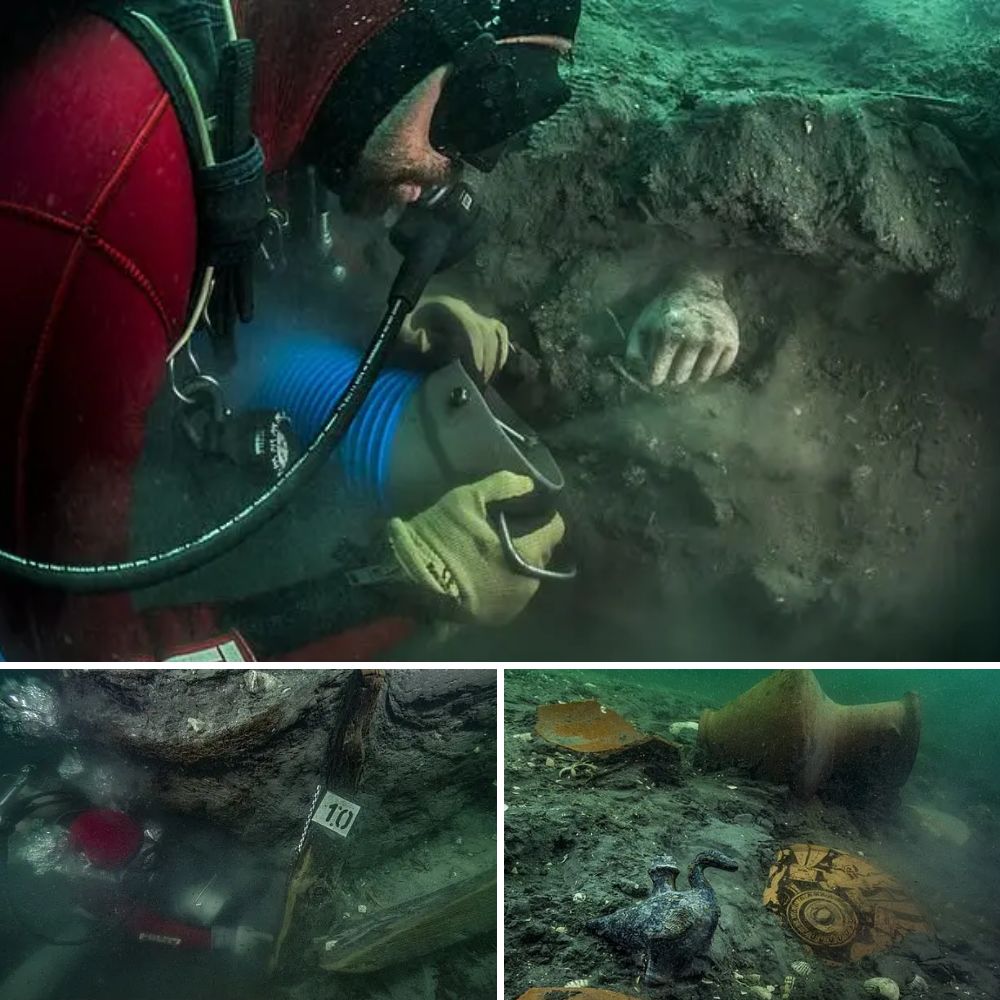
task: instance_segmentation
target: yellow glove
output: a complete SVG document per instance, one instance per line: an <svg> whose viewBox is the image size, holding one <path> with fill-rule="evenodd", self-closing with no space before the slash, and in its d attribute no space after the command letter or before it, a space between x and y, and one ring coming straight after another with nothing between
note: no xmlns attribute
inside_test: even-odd
<svg viewBox="0 0 1000 1000"><path fill-rule="evenodd" d="M405 320L400 333L400 341L424 354L440 352L450 358L458 357L482 377L484 382L489 382L506 364L511 349L508 328L499 320L481 315L461 300L447 296L430 296L421 300L416 309Z"/></svg>
<svg viewBox="0 0 1000 1000"><path fill-rule="evenodd" d="M458 619L489 625L505 625L517 617L537 591L540 582L510 570L487 505L498 505L532 493L535 484L527 477L502 470L477 483L452 490L430 508L408 520L393 518L388 527L390 545L397 560L409 580L443 600ZM543 527L513 541L522 558L533 565L546 566L566 530L561 516L555 513Z"/></svg>

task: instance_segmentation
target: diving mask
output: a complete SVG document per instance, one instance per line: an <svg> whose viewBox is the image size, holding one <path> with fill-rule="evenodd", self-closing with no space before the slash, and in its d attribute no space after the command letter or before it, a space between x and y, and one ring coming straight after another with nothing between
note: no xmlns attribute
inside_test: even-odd
<svg viewBox="0 0 1000 1000"><path fill-rule="evenodd" d="M481 171L488 172L494 168L513 137L553 114L569 101L571 89L559 74L560 51L547 45L522 42L500 43L485 31L460 51L446 80L431 122L430 141L436 150L450 159L466 163Z"/></svg>

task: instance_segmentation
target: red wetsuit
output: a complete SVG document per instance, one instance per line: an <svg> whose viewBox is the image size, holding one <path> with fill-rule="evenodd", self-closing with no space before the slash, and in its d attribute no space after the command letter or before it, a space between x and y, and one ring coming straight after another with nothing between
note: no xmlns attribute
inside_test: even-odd
<svg viewBox="0 0 1000 1000"><path fill-rule="evenodd" d="M3 77L0 94L0 546L56 561L102 562L127 557L132 475L142 453L147 412L165 379L167 354L186 324L195 276L196 218L190 159L170 98L139 50L107 21L84 15L62 29L28 62ZM366 0L345 4L324 0L244 0L237 12L242 32L259 46L254 122L271 171L286 169L300 146L325 94L349 59L398 12L401 0ZM29 622L38 655L54 658L133 659L158 657L172 645L212 633L211 612L201 607L138 615L127 595L75 598L23 590L0 578L0 597L21 632Z"/></svg>

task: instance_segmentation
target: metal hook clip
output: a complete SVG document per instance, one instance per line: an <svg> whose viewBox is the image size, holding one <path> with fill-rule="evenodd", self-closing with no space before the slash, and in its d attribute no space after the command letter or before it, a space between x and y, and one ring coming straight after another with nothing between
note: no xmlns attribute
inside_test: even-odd
<svg viewBox="0 0 1000 1000"><path fill-rule="evenodd" d="M578 572L575 567L568 570L554 570L534 565L526 561L516 549L505 513L501 511L498 518L500 533L500 540L506 556L513 569L521 575L542 581L557 581L566 582L574 580L577 576Z"/></svg>
<svg viewBox="0 0 1000 1000"><path fill-rule="evenodd" d="M290 218L287 212L272 205L268 210L268 217L264 227L264 232L259 244L259 250L270 273L281 273L287 269L286 243L286 234L290 226Z"/></svg>

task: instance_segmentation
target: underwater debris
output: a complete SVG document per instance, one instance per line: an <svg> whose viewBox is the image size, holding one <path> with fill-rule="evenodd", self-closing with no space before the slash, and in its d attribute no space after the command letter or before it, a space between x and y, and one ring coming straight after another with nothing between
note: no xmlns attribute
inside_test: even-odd
<svg viewBox="0 0 1000 1000"><path fill-rule="evenodd" d="M899 1000L900 996L900 990L898 985L894 980L884 977L877 977L867 980L863 985L864 990L870 995L880 997L884 1000Z"/></svg>
<svg viewBox="0 0 1000 1000"><path fill-rule="evenodd" d="M806 978L812 974L812 968L806 961L799 961L792 963L791 968L795 974L803 978Z"/></svg>
<svg viewBox="0 0 1000 1000"><path fill-rule="evenodd" d="M51 687L35 679L7 678L0 687L0 731L14 738L42 738L57 732L60 726L59 706L55 693Z"/></svg>
<svg viewBox="0 0 1000 1000"><path fill-rule="evenodd" d="M971 836L971 831L968 825L958 817L932 807L918 804L911 803L906 806L909 811L917 820L922 830L939 840L943 840L957 847L964 847L968 842Z"/></svg>
<svg viewBox="0 0 1000 1000"><path fill-rule="evenodd" d="M911 92L891 91L887 92L873 92L873 96L882 96L917 104L921 104L936 107L961 109L967 107L968 102L961 99L929 94L923 94Z"/></svg>
<svg viewBox="0 0 1000 1000"><path fill-rule="evenodd" d="M908 985L908 991L915 993L924 993L928 991L929 987L927 982L920 974L915 974L913 978Z"/></svg>
<svg viewBox="0 0 1000 1000"><path fill-rule="evenodd" d="M268 691L274 687L278 682L270 672L256 669L247 670L243 677L243 684L250 693L255 693Z"/></svg>
<svg viewBox="0 0 1000 1000"><path fill-rule="evenodd" d="M584 762L576 762L560 769L558 775L559 779L565 778L585 780L593 777L599 772L595 765Z"/></svg>
<svg viewBox="0 0 1000 1000"><path fill-rule="evenodd" d="M603 706L596 700L541 705L538 709L535 734L547 742L581 753L595 753L617 750L650 739L619 714Z"/></svg>
<svg viewBox="0 0 1000 1000"><path fill-rule="evenodd" d="M642 392L648 395L658 395L655 391L631 374L620 360L613 356L609 356L606 360L608 365L620 376L628 383Z"/></svg>
<svg viewBox="0 0 1000 1000"><path fill-rule="evenodd" d="M410 900L360 921L352 921L315 942L319 950L321 966L327 970L344 973L365 973L399 964L487 932L495 927L497 874L494 868L480 874Z"/></svg>
<svg viewBox="0 0 1000 1000"><path fill-rule="evenodd" d="M632 998L620 993L583 986L578 987L571 984L563 987L543 987L530 989L519 997L518 1000L632 1000Z"/></svg>
<svg viewBox="0 0 1000 1000"><path fill-rule="evenodd" d="M689 890L677 890L673 885L679 868L671 857L657 858L648 869L653 888L648 899L587 923L587 928L629 954L643 953L645 960L645 981L651 985L666 983L678 978L690 978L700 975L720 917L720 909L714 890L707 880L704 869L709 866L733 872L739 869L736 862L720 852L708 851L698 855L688 869Z"/></svg>
<svg viewBox="0 0 1000 1000"><path fill-rule="evenodd" d="M819 845L796 844L779 850L776 863L771 867L763 901L766 907L779 915L785 924L823 959L834 962L854 962L866 956L886 950L909 933L931 933L932 929L920 909L900 883L862 858Z"/></svg>
<svg viewBox="0 0 1000 1000"><path fill-rule="evenodd" d="M685 732L692 732L697 733L700 725L697 721L690 720L671 723L668 730L671 736L678 736Z"/></svg>
<svg viewBox="0 0 1000 1000"><path fill-rule="evenodd" d="M812 670L787 669L776 672L719 710L705 710L700 719L699 743L717 763L738 764L767 779L788 785L796 796L808 799L820 789L835 790L856 802L892 795L906 782L915 760L921 733L920 698L911 691L899 701L857 706L840 706L824 695Z"/></svg>
<svg viewBox="0 0 1000 1000"><path fill-rule="evenodd" d="M653 780L671 780L681 766L681 749L679 744L660 736L643 733L619 714L594 699L580 702L556 703L539 706L536 715L535 735L549 743L580 754L597 755L623 765L634 761L643 765Z"/></svg>

